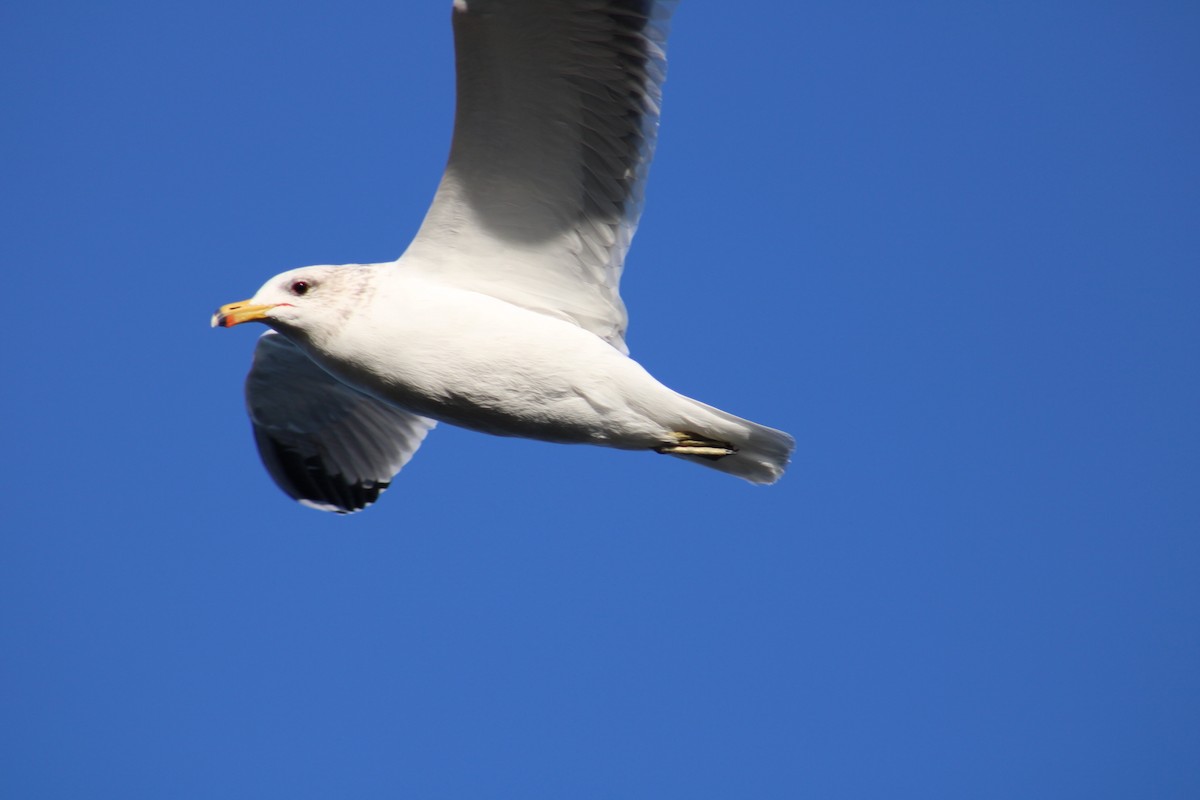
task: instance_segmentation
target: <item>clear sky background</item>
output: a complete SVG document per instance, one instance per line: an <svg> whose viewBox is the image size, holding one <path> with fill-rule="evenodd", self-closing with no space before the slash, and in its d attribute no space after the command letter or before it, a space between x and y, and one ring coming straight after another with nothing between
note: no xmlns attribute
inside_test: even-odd
<svg viewBox="0 0 1200 800"><path fill-rule="evenodd" d="M257 330L211 331L209 314L290 266L393 259L421 221L447 154L453 98L449 2L240 2L8 3L0 15L4 359L4 507L0 537L0 796L15 798L666 798L1200 798L1200 6L1186 2L683 2L675 17L659 149L624 284L633 354L673 388L796 435L798 455L783 482L767 489L655 455L498 439L441 426L377 506L344 519L288 502L257 463L240 391Z"/></svg>

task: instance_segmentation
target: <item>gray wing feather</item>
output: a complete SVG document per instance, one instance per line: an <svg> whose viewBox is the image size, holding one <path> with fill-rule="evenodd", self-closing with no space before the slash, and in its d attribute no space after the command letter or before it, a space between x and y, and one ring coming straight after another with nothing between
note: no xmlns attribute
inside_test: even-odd
<svg viewBox="0 0 1200 800"><path fill-rule="evenodd" d="M394 477L411 458L435 421L389 406L342 383L317 366L301 350L280 334L269 332L260 337L245 387L247 407L260 456L269 474L285 493L309 507L341 513L358 511L374 502Z"/></svg>
<svg viewBox="0 0 1200 800"><path fill-rule="evenodd" d="M459 0L454 12L458 92L454 137L446 171L422 228L400 263L435 274L441 280L570 320L623 349L627 317L618 289L624 259L642 211L643 190L654 147L665 68L667 25L674 0Z"/></svg>

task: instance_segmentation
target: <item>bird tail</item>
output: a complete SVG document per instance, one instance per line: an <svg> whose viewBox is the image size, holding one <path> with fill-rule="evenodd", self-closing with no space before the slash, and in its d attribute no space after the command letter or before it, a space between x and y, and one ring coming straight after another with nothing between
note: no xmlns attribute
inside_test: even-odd
<svg viewBox="0 0 1200 800"><path fill-rule="evenodd" d="M700 430L678 432L681 437L700 437L699 441L688 439L687 444L700 446L682 446L662 448L660 452L739 477L756 484L773 484L781 477L787 466L795 446L794 439L785 432L758 424L688 398L702 413L696 415L693 422ZM696 452L711 449L718 452L724 444L732 451L724 454ZM708 449L703 446L704 441L714 446Z"/></svg>

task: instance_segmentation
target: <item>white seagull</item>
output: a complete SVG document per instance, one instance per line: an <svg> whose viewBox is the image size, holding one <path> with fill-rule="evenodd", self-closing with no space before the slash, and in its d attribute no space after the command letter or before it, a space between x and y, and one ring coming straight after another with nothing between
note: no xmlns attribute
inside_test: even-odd
<svg viewBox="0 0 1200 800"><path fill-rule="evenodd" d="M273 277L249 300L220 307L211 323L222 328L257 320L272 328L260 338L246 383L248 409L262 462L284 492L307 506L344 514L373 503L412 456L436 420L491 434L650 451L678 457L764 485L779 479L795 445L788 434L751 422L673 392L630 358L624 340L627 318L618 287L623 261L638 222L658 121L668 19L674 3L666 0L453 0L458 96L450 160L417 237L397 261L375 264L302 267Z"/></svg>

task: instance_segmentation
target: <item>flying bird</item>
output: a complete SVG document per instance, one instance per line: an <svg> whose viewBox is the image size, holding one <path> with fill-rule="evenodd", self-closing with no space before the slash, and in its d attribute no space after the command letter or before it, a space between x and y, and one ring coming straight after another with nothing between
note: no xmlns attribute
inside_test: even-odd
<svg viewBox="0 0 1200 800"><path fill-rule="evenodd" d="M452 14L456 53L457 103L449 160L429 211L415 238L400 258L387 263L301 267L270 278L250 300L221 306L211 320L214 327L259 321L271 328L259 339L244 390L254 435L264 466L283 491L306 506L342 513L356 512L374 502L413 455L437 420L490 434L656 452L684 459L764 485L779 479L795 445L788 434L751 422L673 392L630 357L624 339L627 317L618 286L625 256L638 222L658 124L668 22L674 2L647 0L454 0Z"/></svg>

